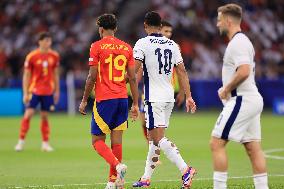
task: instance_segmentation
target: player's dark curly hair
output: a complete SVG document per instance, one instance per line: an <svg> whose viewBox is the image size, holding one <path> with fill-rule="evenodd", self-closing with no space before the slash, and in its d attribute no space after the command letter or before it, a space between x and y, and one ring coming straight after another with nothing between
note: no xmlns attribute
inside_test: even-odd
<svg viewBox="0 0 284 189"><path fill-rule="evenodd" d="M97 25L100 27L102 27L107 30L109 29L111 30L115 30L117 27L117 20L114 14L104 14L100 16L99 16L97 20Z"/></svg>
<svg viewBox="0 0 284 189"><path fill-rule="evenodd" d="M145 16L144 21L147 25L152 26L160 27L161 25L161 19L160 15L156 12L152 11L148 12L147 12Z"/></svg>
<svg viewBox="0 0 284 189"><path fill-rule="evenodd" d="M37 37L37 41L40 41L46 38L51 38L51 34L48 32L42 32L40 33L39 33Z"/></svg>

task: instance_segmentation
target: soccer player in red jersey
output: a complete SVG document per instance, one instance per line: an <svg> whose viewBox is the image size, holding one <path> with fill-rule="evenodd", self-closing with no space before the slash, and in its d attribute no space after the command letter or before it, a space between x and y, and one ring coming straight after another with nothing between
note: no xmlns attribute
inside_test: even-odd
<svg viewBox="0 0 284 189"><path fill-rule="evenodd" d="M127 166L121 163L122 159L122 139L123 131L127 129L128 107L128 100L125 77L126 73L127 72L133 100L131 111L131 118L136 119L138 115L138 92L135 71L135 65L133 55L133 51L130 45L114 37L114 34L117 28L117 22L116 17L112 14L104 14L98 18L97 23L101 40L95 42L91 45L89 62L90 70L86 82L84 94L79 109L80 113L84 115L86 114L85 109L89 95L94 87L95 95L91 125L92 144L97 153L104 158L106 162L110 165L109 181L106 187L107 189L118 188L124 188L124 176L126 172ZM111 144L111 149L105 144L106 134L110 134Z"/></svg>
<svg viewBox="0 0 284 189"><path fill-rule="evenodd" d="M24 147L25 138L30 126L30 120L32 117L38 104L42 105L41 106L41 113L40 111L41 119L42 145L42 150L48 152L53 151L53 148L48 144L50 131L48 120L48 112L54 110L54 104L58 103L59 97L59 73L58 69L59 65L59 56L57 52L51 49L52 40L50 33L44 32L39 34L38 39L38 43L39 47L28 54L26 58L24 66L23 83L23 101L26 106L26 109L21 124L19 140L15 148L16 151L22 151Z"/></svg>

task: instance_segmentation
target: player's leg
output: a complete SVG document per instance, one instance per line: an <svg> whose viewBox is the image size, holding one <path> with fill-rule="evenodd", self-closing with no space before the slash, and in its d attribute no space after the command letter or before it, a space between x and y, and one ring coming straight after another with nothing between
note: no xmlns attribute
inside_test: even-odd
<svg viewBox="0 0 284 189"><path fill-rule="evenodd" d="M210 145L212 156L213 165L214 173L213 177L214 181L214 189L223 189L227 188L227 177L228 164L228 160L225 146L226 148L227 141L224 140L213 136L211 138Z"/></svg>
<svg viewBox="0 0 284 189"><path fill-rule="evenodd" d="M265 159L264 154L261 147L261 143L257 141L253 141L251 142L245 143L244 146L249 157L251 162L254 176L254 184L256 189L268 189L268 178Z"/></svg>
<svg viewBox="0 0 284 189"><path fill-rule="evenodd" d="M227 182L228 172L227 174L228 164L226 150L225 148L228 141L231 140L238 142L240 141L245 130L247 126L243 125L245 118L244 120L245 115L244 108L242 105L242 96L232 97L225 105L222 111L217 120L214 128L212 132L212 136L210 142L210 147L211 151L214 171L213 175L214 189L223 189L227 188Z"/></svg>
<svg viewBox="0 0 284 189"><path fill-rule="evenodd" d="M26 136L30 127L30 121L33 115L34 115L35 109L39 102L39 100L38 96L33 94L31 99L29 103L26 108L24 115L21 121L20 131L19 138L17 145L15 146L15 150L17 151L21 151L23 150Z"/></svg>
<svg viewBox="0 0 284 189"><path fill-rule="evenodd" d="M34 109L32 108L27 108L25 111L24 115L21 121L20 131L19 138L17 145L15 146L15 150L18 151L22 151L24 149L25 139L27 134L30 127L30 121L34 113Z"/></svg>
<svg viewBox="0 0 284 189"><path fill-rule="evenodd" d="M114 167L120 163L113 153L112 154L112 150L105 144L105 140L106 136L105 134L100 134L102 135L92 135L92 144L94 148L101 157L105 159L105 160L110 166L114 166Z"/></svg>
<svg viewBox="0 0 284 189"><path fill-rule="evenodd" d="M54 106L53 95L49 95L45 96L40 96L41 110L40 114L41 118L41 125L42 143L42 148L41 146L42 151L49 152L53 151L54 149L49 145L50 131L50 127L48 117L49 111L53 111L54 110Z"/></svg>
<svg viewBox="0 0 284 189"><path fill-rule="evenodd" d="M94 148L100 156L102 156L109 165L114 167L120 163L113 153L112 152L111 148L108 147L105 143L106 134L110 134L111 133L110 126L111 121L115 112L114 110L115 110L117 106L117 102L114 100L107 100L99 102L94 102L92 118L91 124L92 144Z"/></svg>
<svg viewBox="0 0 284 189"><path fill-rule="evenodd" d="M112 130L111 135L111 143L112 151L113 153L120 163L116 166L110 166L110 173L109 182L115 182L115 186L118 188L124 188L124 177L126 173L127 166L121 163L122 161L122 138L124 129L122 130Z"/></svg>
<svg viewBox="0 0 284 189"><path fill-rule="evenodd" d="M111 133L111 148L114 155L115 155L119 162L123 161L122 160L122 139L123 131L119 130L118 131L114 130ZM115 182L117 176L117 172L115 167L111 166L110 165L109 177L109 181L111 182Z"/></svg>
<svg viewBox="0 0 284 189"><path fill-rule="evenodd" d="M49 141L50 132L50 128L48 120L48 111L42 111L40 112L41 120L41 129L42 139L42 143L41 150L45 152L51 152L55 150L50 146Z"/></svg>
<svg viewBox="0 0 284 189"><path fill-rule="evenodd" d="M244 146L248 155L250 159L254 176L254 184L256 189L268 189L268 179L266 165L266 161L261 146L261 135L260 116L260 112L258 115L253 118L252 117L251 123L249 126L245 135L243 138Z"/></svg>

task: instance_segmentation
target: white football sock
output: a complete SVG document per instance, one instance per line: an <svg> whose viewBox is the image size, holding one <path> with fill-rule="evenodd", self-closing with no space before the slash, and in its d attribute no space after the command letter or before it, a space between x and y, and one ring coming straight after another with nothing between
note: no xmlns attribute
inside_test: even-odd
<svg viewBox="0 0 284 189"><path fill-rule="evenodd" d="M254 174L253 177L255 188L256 189L269 189L268 184L268 177L267 173L262 173L260 174Z"/></svg>
<svg viewBox="0 0 284 189"><path fill-rule="evenodd" d="M227 181L228 173L226 172L222 172L214 171L213 179L214 181L214 189L226 189L227 187Z"/></svg>
<svg viewBox="0 0 284 189"><path fill-rule="evenodd" d="M147 180L147 179L151 179L151 177L157 165L158 160L159 162L160 152L160 148L157 146L153 144L153 141L149 141L149 148L146 163L145 167L144 174L142 177L142 179Z"/></svg>
<svg viewBox="0 0 284 189"><path fill-rule="evenodd" d="M163 151L169 160L175 164L178 168L180 170L181 174L184 174L188 167L187 165L181 156L179 151L175 145L175 144L170 141L165 137L159 141L159 146Z"/></svg>

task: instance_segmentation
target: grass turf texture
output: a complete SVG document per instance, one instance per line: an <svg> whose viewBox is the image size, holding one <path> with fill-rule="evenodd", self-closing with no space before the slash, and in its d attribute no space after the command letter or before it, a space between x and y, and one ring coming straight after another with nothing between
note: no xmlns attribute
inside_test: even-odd
<svg viewBox="0 0 284 189"><path fill-rule="evenodd" d="M55 150L53 153L45 153L40 151L41 137L39 125L40 121L39 116L35 116L31 123L31 127L26 140L25 150L22 152L14 152L14 146L17 141L20 121L21 117L0 117L0 188L16 188L14 187L27 188L30 186L45 188L105 188L103 183L107 181L108 169L107 165L100 156L96 154L91 145L91 137L89 133L90 113L84 117L79 115L74 117L69 117L63 114L55 114L50 116L51 132L51 143ZM199 189L212 188L212 173L211 156L208 144L212 128L218 116L218 112L213 111L211 112L198 112L194 115L190 114L173 114L167 134L167 135L178 147L185 160L190 162L198 171L197 179L193 184L192 189ZM143 172L147 150L146 142L143 137L139 121L135 123L129 122L129 128L125 134L123 147L124 153L123 158L128 167L126 188L131 188L132 182L137 180ZM278 149L284 149L284 119L266 112L262 115L263 150ZM153 176L151 188L159 188L176 189L180 188L180 174L176 167L167 160L162 153L161 158L162 164L156 170ZM228 144L229 166L229 177L240 177L252 175L249 161L242 146L235 143ZM284 160L267 159L269 174L274 176L269 177L269 184L271 189L275 189L284 188L284 165ZM229 179L229 189L234 188L243 188L247 189L254 188L252 178L237 178L233 179ZM282 157L284 153L280 151L270 154Z"/></svg>

